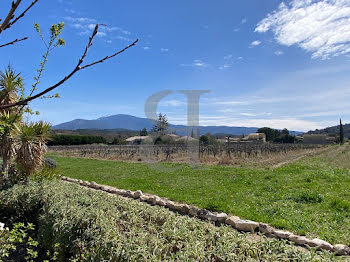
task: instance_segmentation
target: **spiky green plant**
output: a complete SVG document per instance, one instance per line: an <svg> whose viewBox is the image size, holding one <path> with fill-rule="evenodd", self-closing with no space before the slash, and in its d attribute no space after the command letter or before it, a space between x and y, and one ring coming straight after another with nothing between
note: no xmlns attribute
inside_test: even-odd
<svg viewBox="0 0 350 262"><path fill-rule="evenodd" d="M26 177L28 177L38 170L41 166L44 158L44 155L47 149L46 142L50 137L50 125L41 121L39 122L33 123L16 125L15 133L16 155L16 162L21 169L24 173Z"/></svg>
<svg viewBox="0 0 350 262"><path fill-rule="evenodd" d="M15 113L15 109L7 109L3 110L0 110L0 144L1 150L0 150L3 162L2 167L2 172L6 180L8 177L8 169L10 160L13 156L15 152L14 147L13 141L13 137L11 131L11 125L20 119ZM23 81L19 74L15 73L15 71L9 66L4 72L0 72L0 104L6 104L16 102L21 97L23 97Z"/></svg>

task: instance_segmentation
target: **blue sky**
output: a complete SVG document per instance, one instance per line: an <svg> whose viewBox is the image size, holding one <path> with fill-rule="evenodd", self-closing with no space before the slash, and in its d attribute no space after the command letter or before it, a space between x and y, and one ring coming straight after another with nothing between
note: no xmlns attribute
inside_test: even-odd
<svg viewBox="0 0 350 262"><path fill-rule="evenodd" d="M29 40L0 50L3 69L9 62L23 76L26 86L30 86L44 48L33 28L34 22L38 22L44 30L54 23L62 21L66 24L63 35L67 46L55 50L50 59L38 90L54 83L72 70L85 47L94 24L101 23L108 25L97 36L86 61L92 61L119 50L139 37L138 45L110 61L80 72L57 90L61 94L61 99L41 100L31 103L32 108L41 112L40 119L56 124L78 118L91 119L121 113L144 117L144 105L147 98L156 92L173 89L174 93L162 100L158 110L167 114L171 123L186 123L186 97L175 91L182 90L211 90L202 96L200 102L200 125L217 125L285 128L302 131L336 125L341 117L346 122L350 122L350 0L300 0L286 1L270 0L266 1L256 0L233 1L229 0L179 0L175 1L151 0L114 1L110 0L55 0L47 1L39 0L38 4L15 26L1 35L2 43L17 37L30 36ZM1 5L0 14L2 18L10 1L5 0Z"/></svg>

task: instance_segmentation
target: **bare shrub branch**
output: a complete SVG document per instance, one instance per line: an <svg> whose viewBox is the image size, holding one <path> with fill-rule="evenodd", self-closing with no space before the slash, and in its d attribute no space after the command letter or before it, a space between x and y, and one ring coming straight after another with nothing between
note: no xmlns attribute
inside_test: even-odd
<svg viewBox="0 0 350 262"><path fill-rule="evenodd" d="M0 44L0 48L3 47L10 45L12 45L18 42L23 41L28 39L28 37L23 37L25 38L17 39L16 39L8 43L1 45Z"/></svg>

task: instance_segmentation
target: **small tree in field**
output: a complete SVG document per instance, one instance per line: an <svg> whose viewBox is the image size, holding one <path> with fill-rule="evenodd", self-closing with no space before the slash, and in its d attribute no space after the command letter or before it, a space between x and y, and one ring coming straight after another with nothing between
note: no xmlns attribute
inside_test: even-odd
<svg viewBox="0 0 350 262"><path fill-rule="evenodd" d="M157 133L159 133L161 135L165 135L167 133L168 127L168 122L167 118L165 114L159 113L158 118L152 129L152 132Z"/></svg>
<svg viewBox="0 0 350 262"><path fill-rule="evenodd" d="M140 131L140 136L147 136L148 134L147 130L148 129L144 128Z"/></svg>

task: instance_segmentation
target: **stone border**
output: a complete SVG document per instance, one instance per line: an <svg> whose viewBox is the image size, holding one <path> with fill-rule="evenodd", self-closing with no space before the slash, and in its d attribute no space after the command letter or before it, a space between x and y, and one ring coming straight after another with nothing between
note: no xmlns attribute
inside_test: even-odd
<svg viewBox="0 0 350 262"><path fill-rule="evenodd" d="M208 210L199 208L195 206L191 205L177 203L166 198L161 198L158 196L144 193L140 190L136 191L124 190L109 186L100 185L95 182L91 182L64 177L62 177L61 180L68 182L78 184L84 187L90 188L125 197L135 199L147 203L151 205L165 207L172 211L185 215L198 218L202 220L211 221L217 224L226 224L231 226L239 231L246 232L259 232L268 237L287 240L296 244L297 245L307 247L314 247L336 253L338 255L350 256L350 247L345 245L339 244L333 245L323 240L317 238L313 239L309 239L304 236L296 235L288 231L279 230L272 227L267 224L248 220L244 220L236 216L227 215L226 213L222 213L212 212Z"/></svg>

